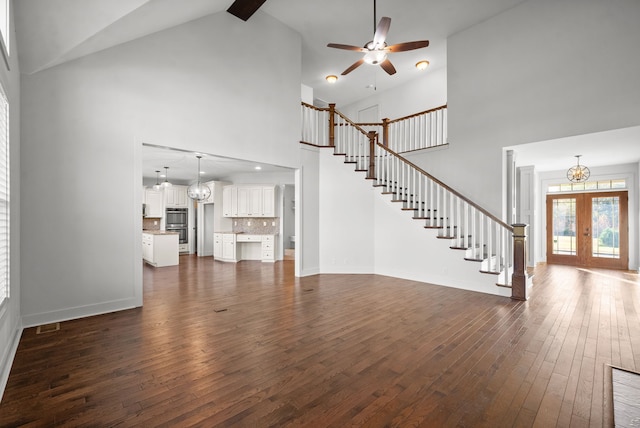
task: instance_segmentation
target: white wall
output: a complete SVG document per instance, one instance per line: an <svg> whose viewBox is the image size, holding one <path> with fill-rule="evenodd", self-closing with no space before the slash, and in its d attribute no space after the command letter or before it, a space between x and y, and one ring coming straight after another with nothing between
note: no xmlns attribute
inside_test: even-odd
<svg viewBox="0 0 640 428"><path fill-rule="evenodd" d="M141 305L140 217L141 146L143 142L237 158L296 167L299 161L300 36L266 14L258 13L248 22L242 22L224 11L23 78L23 116L28 118L23 127L23 255L23 319L27 326Z"/></svg>
<svg viewBox="0 0 640 428"><path fill-rule="evenodd" d="M480 263L464 261L464 251L450 249L451 241L436 238L436 231L424 229L424 222L413 220L411 212L401 210L401 203L391 203L391 195L381 195L381 188L374 188L371 181L364 179L366 173L354 171L353 165L345 164L342 156L334 156L331 150L325 149L319 152L320 176L319 212L320 273L372 273L379 274L499 295L510 295L510 289L495 286L496 276L479 273Z"/></svg>
<svg viewBox="0 0 640 428"><path fill-rule="evenodd" d="M502 147L631 126L640 124L640 86L636 83L640 72L640 57L637 53L640 40L640 2L633 0L579 0L549 1L530 0L448 38L448 100L449 150L412 157L413 161L474 200L480 201L497 216L502 213Z"/></svg>
<svg viewBox="0 0 640 428"><path fill-rule="evenodd" d="M319 196L320 200L319 225L320 269L321 273L372 273L374 269L374 252L375 220L372 181L365 180L366 172L355 172L355 164L344 164L345 156L335 156L332 149L321 149L320 156Z"/></svg>
<svg viewBox="0 0 640 428"><path fill-rule="evenodd" d="M379 119L386 118L395 119L447 104L447 75L445 67L435 69L428 69L420 73L418 77L404 84L387 91L375 92L370 96L357 102L344 106L337 107L341 112L354 121L358 121L358 111L377 105L379 106Z"/></svg>
<svg viewBox="0 0 640 428"><path fill-rule="evenodd" d="M496 276L479 272L481 264L464 260L465 252L461 250L452 250L450 240L436 238L437 234L436 230L424 228L424 221L413 220L411 211L401 211L401 204L391 202L391 195L376 194L374 202L376 219L375 230L375 274L384 275L496 295L511 296L511 289L496 286Z"/></svg>
<svg viewBox="0 0 640 428"><path fill-rule="evenodd" d="M320 175L320 148L300 144L301 167L296 175L295 191L296 209L296 276L306 276L320 273L320 256L319 247L320 231L319 227L320 197L319 191Z"/></svg>
<svg viewBox="0 0 640 428"><path fill-rule="evenodd" d="M9 299L0 306L0 400L4 391L22 329L21 317L21 239L20 235L21 221L21 185L20 176L21 172L20 157L21 136L20 131L20 73L17 58L17 49L14 42L15 28L14 27L13 13L10 20L11 42L9 63L10 71L0 58L0 82L9 101L10 161L10 282Z"/></svg>

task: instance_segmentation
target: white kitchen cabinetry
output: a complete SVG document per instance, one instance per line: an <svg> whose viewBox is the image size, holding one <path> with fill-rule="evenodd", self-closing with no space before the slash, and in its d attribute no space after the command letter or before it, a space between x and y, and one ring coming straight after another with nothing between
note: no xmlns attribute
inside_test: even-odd
<svg viewBox="0 0 640 428"><path fill-rule="evenodd" d="M219 234L214 234L214 258L223 261L231 261L235 262L243 260L258 260L264 262L275 262L276 258L276 254L275 247L276 243L274 235L266 235L237 233L221 233ZM215 256L215 245L219 240L222 254L219 258Z"/></svg>
<svg viewBox="0 0 640 428"><path fill-rule="evenodd" d="M187 186L174 185L164 189L165 195L165 206L168 208L188 208Z"/></svg>
<svg viewBox="0 0 640 428"><path fill-rule="evenodd" d="M276 208L276 187L272 185L268 186L244 185L234 185L224 187L223 208L225 217L274 217L277 215Z"/></svg>
<svg viewBox="0 0 640 428"><path fill-rule="evenodd" d="M153 233L142 233L143 257L144 261L153 266L157 267L161 267L178 265L179 261L178 250L178 234L176 233L169 234L165 233L151 234Z"/></svg>
<svg viewBox="0 0 640 428"><path fill-rule="evenodd" d="M262 217L276 217L276 195L275 186L263 186L262 189Z"/></svg>
<svg viewBox="0 0 640 428"><path fill-rule="evenodd" d="M263 209L263 196L262 187L257 187L237 186L237 217L262 217Z"/></svg>
<svg viewBox="0 0 640 428"><path fill-rule="evenodd" d="M203 183L203 185L207 186L211 192L209 197L207 199L200 201L201 204L205 204L214 203L214 197L216 189L216 183L215 181L211 181L209 182Z"/></svg>
<svg viewBox="0 0 640 428"><path fill-rule="evenodd" d="M234 262L238 261L237 253L236 238L236 234L230 233L222 234L222 261Z"/></svg>
<svg viewBox="0 0 640 428"><path fill-rule="evenodd" d="M238 217L237 206L237 187L232 185L223 187L223 217Z"/></svg>
<svg viewBox="0 0 640 428"><path fill-rule="evenodd" d="M218 259L222 258L223 252L223 234L219 233L214 233L213 236L213 253L214 259Z"/></svg>
<svg viewBox="0 0 640 428"><path fill-rule="evenodd" d="M274 235L264 235L262 238L262 262L275 262L275 242Z"/></svg>
<svg viewBox="0 0 640 428"><path fill-rule="evenodd" d="M157 191L152 189L146 188L145 191L146 217L159 218L163 217L163 196L162 191Z"/></svg>

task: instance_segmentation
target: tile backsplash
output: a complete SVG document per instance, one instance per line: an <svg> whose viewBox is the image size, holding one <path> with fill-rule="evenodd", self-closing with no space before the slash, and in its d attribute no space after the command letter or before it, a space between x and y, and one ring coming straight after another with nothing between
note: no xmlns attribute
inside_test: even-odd
<svg viewBox="0 0 640 428"><path fill-rule="evenodd" d="M233 222L232 231L237 233L260 234L272 235L279 234L280 218L233 218L232 221Z"/></svg>
<svg viewBox="0 0 640 428"><path fill-rule="evenodd" d="M160 230L160 218L143 218L143 230ZM156 224L153 223L158 223Z"/></svg>

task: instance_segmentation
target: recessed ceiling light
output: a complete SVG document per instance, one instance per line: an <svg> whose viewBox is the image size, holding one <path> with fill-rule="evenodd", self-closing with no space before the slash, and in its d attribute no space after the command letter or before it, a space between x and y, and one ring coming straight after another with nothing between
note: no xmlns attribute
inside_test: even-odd
<svg viewBox="0 0 640 428"><path fill-rule="evenodd" d="M263 168L260 166L255 166L254 170L255 169L256 170L260 170Z"/></svg>
<svg viewBox="0 0 640 428"><path fill-rule="evenodd" d="M424 70L428 67L430 63L426 60L423 60L416 63L415 66L418 70Z"/></svg>
<svg viewBox="0 0 640 428"><path fill-rule="evenodd" d="M337 82L338 78L336 75L327 75L325 78L328 83L333 83Z"/></svg>

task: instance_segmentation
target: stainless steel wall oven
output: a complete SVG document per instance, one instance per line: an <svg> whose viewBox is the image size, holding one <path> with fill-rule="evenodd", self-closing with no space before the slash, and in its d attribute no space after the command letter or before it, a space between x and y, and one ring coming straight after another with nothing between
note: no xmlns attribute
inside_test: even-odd
<svg viewBox="0 0 640 428"><path fill-rule="evenodd" d="M188 243L188 209L184 208L167 208L166 210L165 231L179 232L179 243L184 244Z"/></svg>

